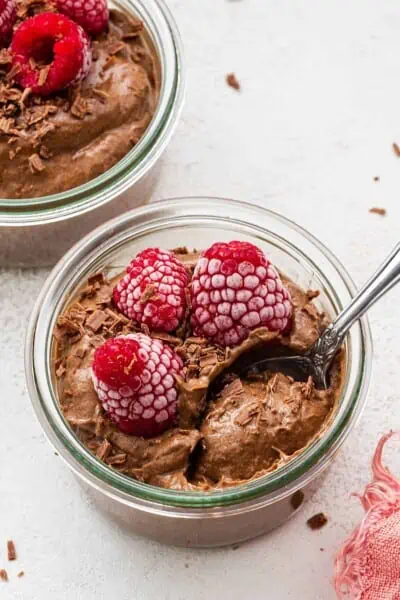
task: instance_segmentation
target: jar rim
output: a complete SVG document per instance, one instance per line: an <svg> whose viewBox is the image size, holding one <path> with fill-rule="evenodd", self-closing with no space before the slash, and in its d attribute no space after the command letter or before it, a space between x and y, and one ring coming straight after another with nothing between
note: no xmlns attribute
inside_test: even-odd
<svg viewBox="0 0 400 600"><path fill-rule="evenodd" d="M139 142L117 163L104 173L84 184L60 193L37 198L19 199L0 198L0 225L14 226L47 224L82 215L109 202L114 198L124 192L146 174L161 156L174 132L183 106L185 87L185 74L183 62L183 48L179 30L171 13L164 0L112 0L113 5L123 11L132 12L144 22L146 30L158 54L161 71L161 85L159 98L156 110L148 127Z"/></svg>
<svg viewBox="0 0 400 600"><path fill-rule="evenodd" d="M316 264L312 264L335 299L339 311L343 308L343 296L348 302L357 289L342 263L318 239L301 227L283 216L264 208L241 202L221 198L193 197L168 199L124 214L103 225L72 248L51 273L34 308L28 330L25 353L27 385L36 413L49 439L76 473L92 486L100 488L103 493L125 503L140 502L169 508L178 507L193 509L236 505L252 501L274 502L279 497L290 494L316 477L329 463L331 458L342 444L360 415L365 404L371 372L372 344L368 320L365 316L354 326L349 334L358 345L357 355L350 356L347 377L342 391L340 405L332 422L322 436L314 441L296 457L280 468L259 478L234 487L204 492L170 490L139 482L118 472L100 461L79 441L62 416L50 380L49 347L58 306L71 294L77 281L82 279L83 273L93 272L96 258L123 243L128 236L134 236L185 219L185 224L203 218L212 222L217 219L228 222L236 222L268 240L273 236L281 237L259 223L281 225L296 238L296 250L315 250L324 262L341 281L340 293L334 289ZM222 217L223 212L230 217Z"/></svg>

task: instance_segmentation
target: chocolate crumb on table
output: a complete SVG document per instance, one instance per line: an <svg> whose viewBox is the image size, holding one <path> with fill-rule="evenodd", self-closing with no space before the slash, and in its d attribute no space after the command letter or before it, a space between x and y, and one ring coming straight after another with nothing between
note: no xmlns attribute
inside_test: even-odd
<svg viewBox="0 0 400 600"><path fill-rule="evenodd" d="M307 523L308 527L312 530L316 530L320 529L326 525L328 521L328 519L324 513L321 512L316 514L307 520Z"/></svg>
<svg viewBox="0 0 400 600"><path fill-rule="evenodd" d="M381 216L386 216L387 212L386 209L378 207L373 207L369 209L369 211L370 213L377 214Z"/></svg>
<svg viewBox="0 0 400 600"><path fill-rule="evenodd" d="M0 581L4 581L7 582L8 580L8 575L6 570L4 569L0 569Z"/></svg>
<svg viewBox="0 0 400 600"><path fill-rule="evenodd" d="M13 561L16 560L17 556L14 542L12 540L8 540L7 545L8 559L9 561Z"/></svg>
<svg viewBox="0 0 400 600"><path fill-rule="evenodd" d="M393 143L392 146L394 152L397 157L400 157L400 148L397 143Z"/></svg>
<svg viewBox="0 0 400 600"><path fill-rule="evenodd" d="M241 87L239 82L234 73L229 73L226 77L226 81L229 86L236 90L240 90Z"/></svg>
<svg viewBox="0 0 400 600"><path fill-rule="evenodd" d="M24 571L20 571L17 575L18 578L20 578L24 576L25 575Z"/></svg>

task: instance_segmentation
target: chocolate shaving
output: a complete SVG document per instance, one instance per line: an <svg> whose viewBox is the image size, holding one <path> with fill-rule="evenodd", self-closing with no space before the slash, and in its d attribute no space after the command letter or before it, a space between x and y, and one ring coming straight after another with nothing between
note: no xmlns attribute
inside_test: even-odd
<svg viewBox="0 0 400 600"><path fill-rule="evenodd" d="M0 569L0 580L6 582L8 582L8 575L6 570L4 569Z"/></svg>
<svg viewBox="0 0 400 600"><path fill-rule="evenodd" d="M50 159L53 155L46 146L42 144L39 149L39 154L41 158L46 160Z"/></svg>
<svg viewBox="0 0 400 600"><path fill-rule="evenodd" d="M393 143L392 146L394 152L397 157L400 157L400 148L397 143Z"/></svg>
<svg viewBox="0 0 400 600"><path fill-rule="evenodd" d="M150 284L147 284L149 285L146 285L145 289L141 296L139 300L140 303L143 304L147 303L155 294L156 293L156 289L154 285Z"/></svg>
<svg viewBox="0 0 400 600"><path fill-rule="evenodd" d="M144 25L142 21L138 20L134 22L133 21L130 23L131 27L130 31L123 34L122 37L123 40L130 40L130 39L138 37L144 29Z"/></svg>
<svg viewBox="0 0 400 600"><path fill-rule="evenodd" d="M307 524L310 529L315 530L321 529L323 527L327 524L328 520L328 519L324 513L321 512L316 514L307 520Z"/></svg>
<svg viewBox="0 0 400 600"><path fill-rule="evenodd" d="M66 368L65 368L64 364L61 363L58 367L55 372L57 377L57 378L61 378L64 374L66 372Z"/></svg>
<svg viewBox="0 0 400 600"><path fill-rule="evenodd" d="M236 90L240 90L240 84L236 77L237 76L233 73L229 73L226 77L226 81L229 86Z"/></svg>
<svg viewBox="0 0 400 600"><path fill-rule="evenodd" d="M29 163L30 169L32 173L39 173L45 170L45 166L42 161L40 157L37 153L35 153L29 157Z"/></svg>
<svg viewBox="0 0 400 600"><path fill-rule="evenodd" d="M117 454L108 458L106 461L110 466L114 465L121 465L125 463L127 459L127 455L123 453L119 454Z"/></svg>
<svg viewBox="0 0 400 600"><path fill-rule="evenodd" d="M12 160L13 160L22 149L20 146L18 146L14 149L9 151L9 159Z"/></svg>
<svg viewBox="0 0 400 600"><path fill-rule="evenodd" d="M387 212L386 209L378 207L373 207L369 209L369 211L370 213L377 214L381 216L386 216Z"/></svg>
<svg viewBox="0 0 400 600"><path fill-rule="evenodd" d="M51 67L51 65L44 66L46 67L41 68L39 72L38 83L39 86L43 86L47 80L48 75Z"/></svg>
<svg viewBox="0 0 400 600"><path fill-rule="evenodd" d="M4 48L5 49L0 50L0 65L6 65L11 64L12 60L11 52L8 50Z"/></svg>
<svg viewBox="0 0 400 600"><path fill-rule="evenodd" d="M74 104L72 106L70 111L73 116L79 119L83 119L89 111L88 112L88 107L87 102L84 98L80 97L79 98L75 100Z"/></svg>
<svg viewBox="0 0 400 600"><path fill-rule="evenodd" d="M15 545L13 541L14 540L8 540L7 543L7 549L8 559L9 561L13 561L16 560L17 557Z"/></svg>
<svg viewBox="0 0 400 600"><path fill-rule="evenodd" d="M111 96L104 91L93 87L92 92L95 96L99 97L101 101L105 102Z"/></svg>
<svg viewBox="0 0 400 600"><path fill-rule="evenodd" d="M98 290L102 284L107 283L108 283L105 278L103 273L99 272L92 275L88 277L88 284L90 285L94 285L98 284Z"/></svg>
<svg viewBox="0 0 400 600"><path fill-rule="evenodd" d="M123 50L126 49L126 44L122 41L115 41L110 44L107 49L110 56L113 56L117 54Z"/></svg>
<svg viewBox="0 0 400 600"><path fill-rule="evenodd" d="M86 324L93 332L97 333L107 319L107 315L104 311L98 310L97 310L88 317L86 321Z"/></svg>
<svg viewBox="0 0 400 600"><path fill-rule="evenodd" d="M18 64L14 64L7 74L6 78L8 81L12 81L15 77L21 70L21 66Z"/></svg>
<svg viewBox="0 0 400 600"><path fill-rule="evenodd" d="M100 445L96 452L96 455L100 460L105 461L111 452L112 446L109 441L106 438Z"/></svg>
<svg viewBox="0 0 400 600"><path fill-rule="evenodd" d="M27 99L28 99L32 92L31 88L25 88L19 100L19 104L22 112L25 108L25 103Z"/></svg>
<svg viewBox="0 0 400 600"><path fill-rule="evenodd" d="M20 578L24 576L25 575L24 571L20 571L17 575L18 578Z"/></svg>

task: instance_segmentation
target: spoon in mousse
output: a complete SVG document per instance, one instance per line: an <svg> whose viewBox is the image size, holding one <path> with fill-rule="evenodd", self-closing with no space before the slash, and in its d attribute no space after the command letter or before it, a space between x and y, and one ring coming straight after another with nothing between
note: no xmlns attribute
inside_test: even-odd
<svg viewBox="0 0 400 600"><path fill-rule="evenodd" d="M252 364L246 371L249 376L269 370L273 371L280 370L294 374L298 377L312 377L317 388L327 389L327 373L337 351L342 344L348 331L354 323L360 319L371 306L400 281L400 242L375 273L359 291L350 303L324 331L310 349L303 355L274 357L261 360Z"/></svg>

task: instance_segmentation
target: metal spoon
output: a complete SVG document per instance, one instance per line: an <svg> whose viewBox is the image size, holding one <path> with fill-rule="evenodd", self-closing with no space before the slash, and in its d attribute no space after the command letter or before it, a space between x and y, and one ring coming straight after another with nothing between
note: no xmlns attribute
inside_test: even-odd
<svg viewBox="0 0 400 600"><path fill-rule="evenodd" d="M400 281L400 242L373 276L364 285L351 302L325 330L314 344L304 355L267 358L253 364L245 371L249 374L254 374L270 370L276 371L281 369L284 371L307 377L311 375L316 386L323 389L327 389L327 372L337 351L342 344L349 329L375 302Z"/></svg>

